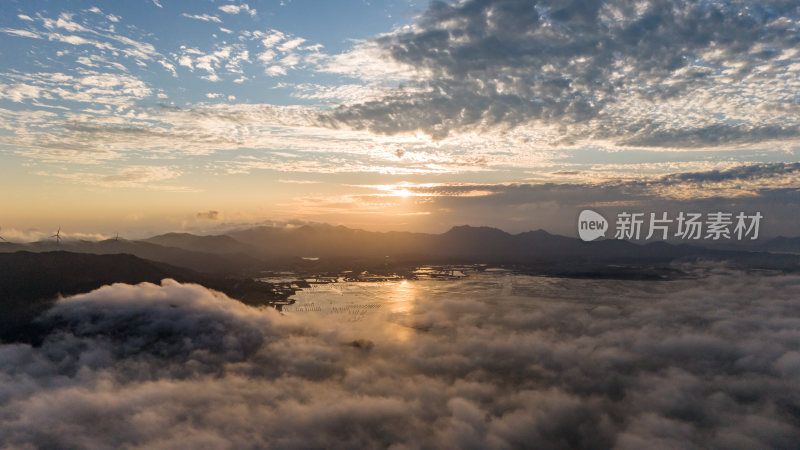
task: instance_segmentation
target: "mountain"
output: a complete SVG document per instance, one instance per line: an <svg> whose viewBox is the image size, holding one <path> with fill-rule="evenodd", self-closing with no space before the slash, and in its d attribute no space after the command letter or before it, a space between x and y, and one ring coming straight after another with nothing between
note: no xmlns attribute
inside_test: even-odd
<svg viewBox="0 0 800 450"><path fill-rule="evenodd" d="M531 231L513 235L495 228L487 227L457 226L442 234L395 232L382 233L351 229L339 226L319 225L294 228L262 227L232 232L227 235L249 246L251 254L267 260L272 260L312 256L321 258L350 259L381 261L388 255L394 261L423 263L467 263L518 264L556 262L638 262L665 261L689 257L745 258L750 252L719 250L685 244L677 245L659 241L642 245L613 239L585 242L578 239L551 234L543 230Z"/></svg>
<svg viewBox="0 0 800 450"><path fill-rule="evenodd" d="M98 254L128 253L143 258L206 273L254 277L265 270L290 270L304 273L347 270L394 270L422 264L460 264L465 263L566 268L559 273L569 273L568 267L596 267L614 265L661 264L679 260L708 259L734 261L743 266L794 270L798 265L798 255L785 254L800 246L800 239L777 238L755 247L722 247L712 248L696 245L667 243L662 241L642 244L613 239L585 242L575 238L556 235L540 230L514 234L490 227L457 226L441 234L401 232L375 232L328 225L306 225L298 227L259 227L232 231L223 235L200 236L187 233L170 233L139 241L120 240L64 242L59 246L51 241L28 244L0 244L0 252L21 250L40 251L64 250Z"/></svg>
<svg viewBox="0 0 800 450"><path fill-rule="evenodd" d="M105 285L115 283L137 284L143 282L158 283L167 277L183 283L194 283L223 292L231 297L252 305L263 305L275 300L285 298L286 294L267 283L262 283L249 279L224 278L202 274L189 270L142 259L128 254L102 255L75 253L62 251L37 253L21 251L13 253L0 253L0 340L34 340L37 331L33 319L52 304L59 295L67 296L90 291Z"/></svg>
<svg viewBox="0 0 800 450"><path fill-rule="evenodd" d="M230 232L228 236L249 245L253 251L258 252L262 258L279 259L303 257L338 258L354 259L365 258L372 259L377 258L381 259L388 255L396 256L411 255L423 256L429 254L430 239L435 235L405 232L371 232L347 228L342 226L320 225L305 225L300 227L290 228L260 227Z"/></svg>
<svg viewBox="0 0 800 450"><path fill-rule="evenodd" d="M780 236L769 240L758 246L759 250L772 252L785 253L800 253L800 237L791 238Z"/></svg>
<svg viewBox="0 0 800 450"><path fill-rule="evenodd" d="M242 254L237 255L216 253L217 247L210 245L208 251L197 251L184 248L161 245L147 241L134 241L122 239L116 240L111 239L100 241L64 241L60 244L50 241L42 241L26 244L0 243L0 252L30 251L34 252L65 251L77 253L104 254L129 254L152 261L160 262L201 272L215 274L235 274L245 271L249 271L260 263L256 258Z"/></svg>
<svg viewBox="0 0 800 450"><path fill-rule="evenodd" d="M251 250L251 247L227 235L220 235L200 236L187 233L169 233L148 238L143 241L165 247L170 247L183 249L189 251L203 253L228 254L235 256L246 254Z"/></svg>

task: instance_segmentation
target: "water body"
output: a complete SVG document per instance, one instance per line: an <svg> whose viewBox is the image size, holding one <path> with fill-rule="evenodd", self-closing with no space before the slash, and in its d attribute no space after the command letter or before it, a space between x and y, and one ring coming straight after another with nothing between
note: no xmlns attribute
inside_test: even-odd
<svg viewBox="0 0 800 450"><path fill-rule="evenodd" d="M415 315L415 310L427 308L438 302L461 298L499 308L525 310L530 310L556 304L590 310L602 306L605 310L638 304L655 296L662 296L674 291L690 288L696 284L696 280L668 281L594 280L544 277L514 274L506 271L494 272L472 272L460 279L395 280L382 282L345 282L314 284L297 292L292 298L296 304L283 307L283 312L292 315L314 314L335 321L387 320L403 322Z"/></svg>

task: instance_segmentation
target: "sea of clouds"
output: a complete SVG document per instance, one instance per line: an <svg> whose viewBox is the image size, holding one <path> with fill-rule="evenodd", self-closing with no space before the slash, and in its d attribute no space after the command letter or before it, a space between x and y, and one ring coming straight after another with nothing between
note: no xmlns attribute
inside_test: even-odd
<svg viewBox="0 0 800 450"><path fill-rule="evenodd" d="M749 448L797 448L800 440L800 279L795 275L763 275L714 269L695 279L662 283L510 277L495 288L480 280L461 282L462 290L417 297L410 311L394 318L378 315L352 324L312 315L282 315L273 309L255 309L200 286L165 280L162 284L114 285L59 301L42 319L51 329L43 345L0 344L0 448L396 448L677 448L700 447Z"/></svg>

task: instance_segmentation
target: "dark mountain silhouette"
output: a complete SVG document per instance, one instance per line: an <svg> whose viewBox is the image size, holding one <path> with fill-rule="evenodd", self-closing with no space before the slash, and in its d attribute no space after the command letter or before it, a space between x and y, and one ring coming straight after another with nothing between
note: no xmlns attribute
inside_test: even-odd
<svg viewBox="0 0 800 450"><path fill-rule="evenodd" d="M32 320L50 306L61 295L66 296L87 292L112 283L125 283L134 284L144 282L158 283L165 278L171 278L184 283L196 283L222 292L247 304L262 305L287 296L272 285L248 279L215 277L139 258L129 254L100 255L64 252L66 251L36 253L24 252L0 253L0 339L5 341L16 340L34 341L38 331Z"/></svg>
<svg viewBox="0 0 800 450"><path fill-rule="evenodd" d="M300 227L288 228L260 227L227 233L230 237L249 245L252 251L258 252L261 256L272 259L311 256L326 258L382 258L387 255L430 255L431 238L438 235L404 232L371 232L347 228L342 226L318 225L305 225Z"/></svg>
<svg viewBox="0 0 800 450"><path fill-rule="evenodd" d="M800 237L789 238L789 237L778 236L765 242L757 247L759 250L772 252L787 253L800 253Z"/></svg>
<svg viewBox="0 0 800 450"><path fill-rule="evenodd" d="M223 235L200 236L186 233L170 233L139 241L120 240L64 242L59 246L52 242L39 242L27 245L0 243L0 251L28 250L33 251L65 250L99 254L129 253L145 259L161 262L206 273L256 277L263 270L289 269L302 272L348 270L378 270L391 264L394 269L423 264L444 264L483 263L495 265L535 267L539 269L559 267L559 273L570 274L570 267L583 267L584 273L604 266L624 264L631 266L697 259L729 260L746 267L772 268L794 270L798 265L798 255L776 253L792 249L795 241L782 237L751 248L759 252L745 251L740 248L708 248L700 245L674 244L661 241L643 244L611 239L588 242L539 230L515 234L488 227L457 226L442 234L399 232L374 232L329 225L305 225L298 227L260 227L233 231ZM314 257L320 260L308 261L303 257Z"/></svg>
<svg viewBox="0 0 800 450"><path fill-rule="evenodd" d="M58 251L66 251L78 253L103 254L131 254L147 260L165 263L175 266L188 268L200 272L216 274L229 274L251 269L254 265L258 265L258 260L244 254L229 255L216 251L218 246L209 245L210 250L204 251L195 251L180 247L171 247L146 241L118 240L110 239L101 241L64 241L59 245L51 241L41 241L28 244L22 244L0 243L0 252L27 251L37 252Z"/></svg>
<svg viewBox="0 0 800 450"><path fill-rule="evenodd" d="M245 254L250 250L249 246L227 235L222 235L200 236L187 233L170 233L152 237L143 241L165 247L178 248L194 252L204 253L227 254L234 256Z"/></svg>
<svg viewBox="0 0 800 450"><path fill-rule="evenodd" d="M292 228L262 227L228 233L229 237L249 245L251 255L269 259L314 256L322 258L355 258L378 260L388 255L395 260L421 263L444 262L463 263L522 264L554 262L578 263L583 262L594 262L598 263L671 261L680 258L697 257L746 261L760 259L753 252L710 249L700 246L683 244L677 245L659 241L642 245L621 240L612 239L587 242L538 230L513 235L495 228L485 227L457 226L442 234L432 234L401 232L373 232L323 225ZM779 264L790 264L796 258L778 258Z"/></svg>

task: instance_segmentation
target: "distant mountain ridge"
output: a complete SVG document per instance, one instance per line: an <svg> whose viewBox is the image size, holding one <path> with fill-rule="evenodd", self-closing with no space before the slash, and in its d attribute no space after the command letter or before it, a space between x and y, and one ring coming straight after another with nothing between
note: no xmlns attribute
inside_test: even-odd
<svg viewBox="0 0 800 450"><path fill-rule="evenodd" d="M674 244L661 241L640 244L621 240L611 239L588 242L539 230L513 234L491 227L456 226L441 234L433 234L406 232L375 232L351 229L341 226L306 226L296 228L281 228L263 227L231 232L226 235L240 242L248 244L250 253L264 252L276 255L293 257L304 256L339 257L346 255L371 256L392 256L415 255L443 258L477 257L508 262L543 261L572 258L611 259L621 258L648 259L674 258L687 255L717 253L718 251L700 246L687 244ZM184 247L180 243L173 241L172 245Z"/></svg>
<svg viewBox="0 0 800 450"><path fill-rule="evenodd" d="M733 259L743 263L770 267L793 268L798 258L792 254L775 255L785 246L791 254L795 248L800 248L800 238L779 238L756 245L750 249L710 248L687 244L674 244L661 241L641 244L612 239L588 242L539 230L513 234L492 227L456 226L441 234L405 232L374 232L329 225L305 225L298 227L258 227L232 231L225 234L204 236L187 233L169 233L138 241L118 240L65 242L58 246L53 242L41 242L30 244L14 244L0 243L0 252L21 250L38 251L67 250L77 252L103 254L128 253L147 259L207 273L253 275L264 269L301 269L309 264L303 257L315 257L320 259L314 267L331 269L340 268L367 268L387 264L483 263L499 265L590 264L627 264L665 262L683 258Z"/></svg>
<svg viewBox="0 0 800 450"><path fill-rule="evenodd" d="M101 241L64 241L60 244L50 241L41 241L28 244L23 244L0 242L0 253L21 251L40 252L63 251L103 255L120 254L127 254L134 255L140 258L186 268L200 272L222 274L233 274L248 270L261 261L244 254L227 254L217 252L218 246L210 245L211 251L201 251L191 250L192 246L187 244L182 247L165 245L143 240L108 239ZM186 234L186 239L192 241L191 235Z"/></svg>

